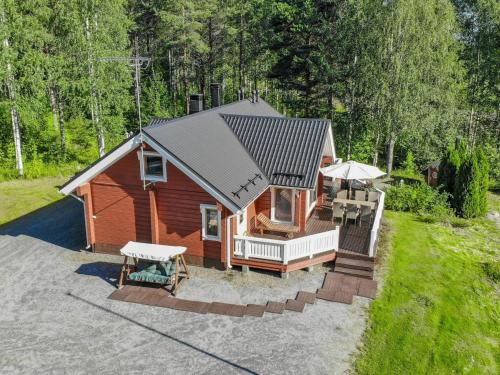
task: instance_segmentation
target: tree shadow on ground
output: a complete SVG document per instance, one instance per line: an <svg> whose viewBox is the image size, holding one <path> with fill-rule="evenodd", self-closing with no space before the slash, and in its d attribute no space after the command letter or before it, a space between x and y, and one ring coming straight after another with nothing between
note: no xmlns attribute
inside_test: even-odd
<svg viewBox="0 0 500 375"><path fill-rule="evenodd" d="M6 235L15 236L24 235L38 239L71 250L80 250L86 246L86 240L84 216L82 203L71 197L65 198L43 207L14 220L0 226L0 235Z"/></svg>

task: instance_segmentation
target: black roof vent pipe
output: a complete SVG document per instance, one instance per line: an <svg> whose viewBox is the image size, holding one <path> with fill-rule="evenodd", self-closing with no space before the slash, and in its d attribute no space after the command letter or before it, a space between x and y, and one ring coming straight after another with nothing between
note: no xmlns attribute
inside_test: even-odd
<svg viewBox="0 0 500 375"><path fill-rule="evenodd" d="M218 107L223 104L222 103L222 93L221 84L217 83L211 83L210 86L211 104L212 108Z"/></svg>
<svg viewBox="0 0 500 375"><path fill-rule="evenodd" d="M240 100L240 101L244 99L244 89L242 88L241 87L238 91L238 100Z"/></svg>
<svg viewBox="0 0 500 375"><path fill-rule="evenodd" d="M189 114L197 113L198 112L203 111L203 94L192 94L191 96L190 94L189 109Z"/></svg>

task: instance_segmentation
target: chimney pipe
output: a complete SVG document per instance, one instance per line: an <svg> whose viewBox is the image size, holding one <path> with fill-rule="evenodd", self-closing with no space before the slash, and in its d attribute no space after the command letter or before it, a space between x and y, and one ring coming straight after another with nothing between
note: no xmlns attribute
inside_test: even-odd
<svg viewBox="0 0 500 375"><path fill-rule="evenodd" d="M218 83L211 83L210 86L211 104L212 108L217 107L219 107L222 103L221 98L222 100L221 85Z"/></svg>
<svg viewBox="0 0 500 375"><path fill-rule="evenodd" d="M241 87L238 91L238 100L240 100L240 101L244 99L244 89L242 88Z"/></svg>
<svg viewBox="0 0 500 375"><path fill-rule="evenodd" d="M259 92L256 88L255 93L255 102L259 102Z"/></svg>
<svg viewBox="0 0 500 375"><path fill-rule="evenodd" d="M203 111L203 94L192 94L191 96L190 94L189 110L189 114L197 113L198 112Z"/></svg>

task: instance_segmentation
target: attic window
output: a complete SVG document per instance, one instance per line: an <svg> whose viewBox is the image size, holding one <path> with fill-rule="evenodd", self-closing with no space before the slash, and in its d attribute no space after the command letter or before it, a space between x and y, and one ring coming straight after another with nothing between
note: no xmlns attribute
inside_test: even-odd
<svg viewBox="0 0 500 375"><path fill-rule="evenodd" d="M166 159L156 152L146 151L140 152L139 150L138 155L140 161L141 169L141 179L151 181L167 181L166 166Z"/></svg>

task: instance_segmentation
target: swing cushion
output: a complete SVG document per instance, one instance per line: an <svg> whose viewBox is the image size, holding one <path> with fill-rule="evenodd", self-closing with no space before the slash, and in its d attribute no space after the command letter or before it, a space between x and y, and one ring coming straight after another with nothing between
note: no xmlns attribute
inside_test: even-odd
<svg viewBox="0 0 500 375"><path fill-rule="evenodd" d="M152 263L144 262L139 263L138 271L130 274L128 279L140 282L145 282L161 284L169 284L172 276L176 271L176 266L175 262L170 261L168 262L156 262Z"/></svg>

